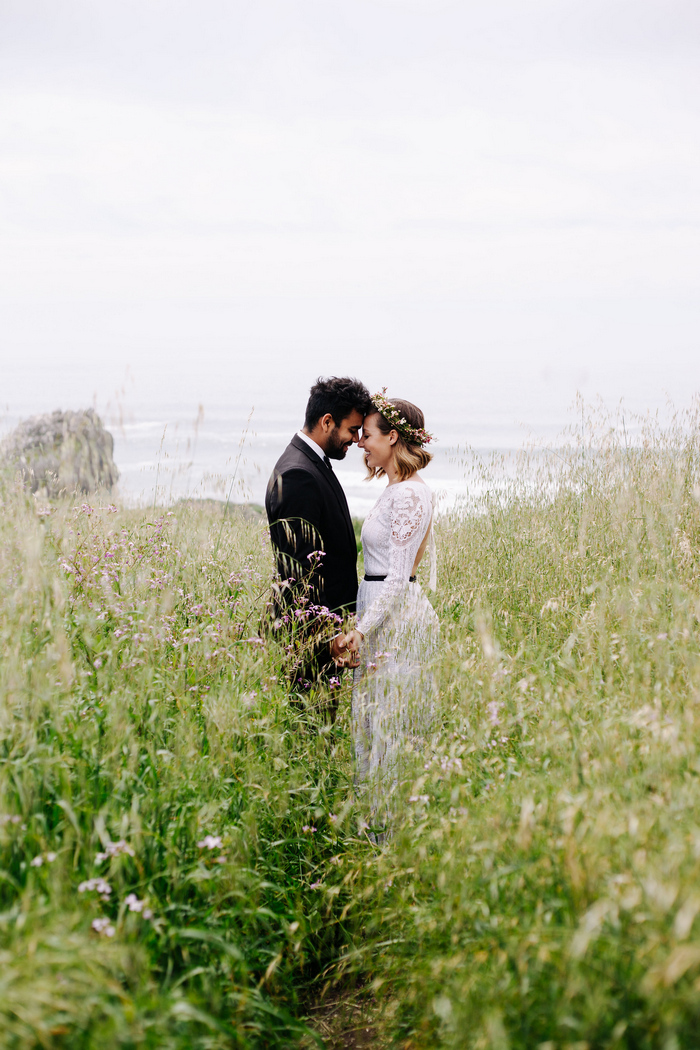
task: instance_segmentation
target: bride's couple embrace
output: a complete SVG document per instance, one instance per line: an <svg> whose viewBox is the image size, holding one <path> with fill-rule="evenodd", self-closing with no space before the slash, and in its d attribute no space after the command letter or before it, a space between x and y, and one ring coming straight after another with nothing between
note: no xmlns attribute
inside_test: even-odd
<svg viewBox="0 0 700 1050"><path fill-rule="evenodd" d="M356 612L357 618L348 631L324 638L316 633L302 675L308 679L333 677L341 667L354 667L353 716L359 779L379 774L387 789L386 777L395 778L395 765L402 745L427 728L433 699L429 667L437 637L438 619L416 579L416 569L429 546L434 576L433 511L432 492L417 474L432 458L426 447L431 440L421 410L409 402L370 392L354 378L321 379L311 388L303 427L294 437L275 466L267 488L266 509L283 593L291 603L303 592L314 607L324 607L345 621ZM344 458L354 443L362 449L369 477L386 477L389 483L364 521L362 532L365 574L358 588L356 539L345 495L331 464Z"/></svg>

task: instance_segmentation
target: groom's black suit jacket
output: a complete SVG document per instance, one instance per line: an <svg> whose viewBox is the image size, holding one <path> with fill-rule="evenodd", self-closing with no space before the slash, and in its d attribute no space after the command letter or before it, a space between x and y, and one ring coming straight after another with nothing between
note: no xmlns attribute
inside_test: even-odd
<svg viewBox="0 0 700 1050"><path fill-rule="evenodd" d="M335 474L299 436L295 435L275 466L269 481L265 502L272 542L276 551L278 568L282 581L291 577L310 584L312 601L335 612L354 611L357 597L357 545L345 494ZM323 549L324 555L316 569L311 569L308 554Z"/></svg>

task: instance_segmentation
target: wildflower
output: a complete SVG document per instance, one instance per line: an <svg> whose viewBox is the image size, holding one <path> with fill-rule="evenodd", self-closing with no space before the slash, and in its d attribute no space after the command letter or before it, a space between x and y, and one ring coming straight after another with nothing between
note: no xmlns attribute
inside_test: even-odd
<svg viewBox="0 0 700 1050"><path fill-rule="evenodd" d="M312 883L309 888L312 889L317 889L321 887L322 885L322 881L319 881Z"/></svg>
<svg viewBox="0 0 700 1050"><path fill-rule="evenodd" d="M301 830L305 833L309 833L312 834L316 832L317 828L313 826L308 825L304 825Z"/></svg>
<svg viewBox="0 0 700 1050"><path fill-rule="evenodd" d="M104 852L100 852L96 854L95 861L98 864L102 863L105 859L124 854L134 857L135 853L134 849L123 839L116 842L108 842Z"/></svg>
<svg viewBox="0 0 700 1050"><path fill-rule="evenodd" d="M498 713L501 705L496 701L492 699L487 706L488 711L491 724L495 726L500 724L500 719Z"/></svg>
<svg viewBox="0 0 700 1050"><path fill-rule="evenodd" d="M92 928L97 934L109 937L113 937L116 931L114 926L113 926L108 918L101 917L93 920L92 924Z"/></svg>
<svg viewBox="0 0 700 1050"><path fill-rule="evenodd" d="M134 893L129 893L125 899L125 902L130 912L141 913L144 919L150 919L154 916L152 910L146 906L146 901L144 900L138 899Z"/></svg>
<svg viewBox="0 0 700 1050"><path fill-rule="evenodd" d="M340 686L340 679L336 676L331 676L329 679L329 685L331 690L339 686Z"/></svg>
<svg viewBox="0 0 700 1050"><path fill-rule="evenodd" d="M429 803L430 799L428 795L423 795L415 796L415 795L408 798L409 803L415 803L420 802L424 804Z"/></svg>
<svg viewBox="0 0 700 1050"><path fill-rule="evenodd" d="M222 844L222 840L221 836L215 836L208 834L202 840L197 843L198 848L211 850L221 848Z"/></svg>
<svg viewBox="0 0 700 1050"><path fill-rule="evenodd" d="M40 867L43 863L43 857L40 855L36 855L30 863L30 866L35 867Z"/></svg>
<svg viewBox="0 0 700 1050"><path fill-rule="evenodd" d="M21 821L21 817L14 815L2 814L0 817L0 826L8 823L13 824L19 824Z"/></svg>
<svg viewBox="0 0 700 1050"><path fill-rule="evenodd" d="M112 890L110 885L104 878L99 877L81 882L78 887L78 893L89 892L97 892L100 896L102 900L109 900Z"/></svg>
<svg viewBox="0 0 700 1050"><path fill-rule="evenodd" d="M332 824L336 824L338 821L338 815L332 813L330 814L329 815L329 820Z"/></svg>

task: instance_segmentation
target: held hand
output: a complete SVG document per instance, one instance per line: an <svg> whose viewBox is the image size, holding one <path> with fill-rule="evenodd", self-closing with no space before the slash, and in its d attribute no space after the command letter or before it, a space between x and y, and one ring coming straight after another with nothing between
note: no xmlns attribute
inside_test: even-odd
<svg viewBox="0 0 700 1050"><path fill-rule="evenodd" d="M347 642L345 634L340 633L331 640L329 648L331 657L337 665L339 660L344 659L347 654Z"/></svg>
<svg viewBox="0 0 700 1050"><path fill-rule="evenodd" d="M351 635L358 632L351 632L350 635L340 634L333 638L329 646L331 656L337 668L353 668L359 665L359 656L357 652L357 647L352 645L349 640Z"/></svg>
<svg viewBox="0 0 700 1050"><path fill-rule="evenodd" d="M346 634L345 639L349 653L350 653L353 661L350 665L354 667L359 666L359 650L364 637L357 629L353 629Z"/></svg>

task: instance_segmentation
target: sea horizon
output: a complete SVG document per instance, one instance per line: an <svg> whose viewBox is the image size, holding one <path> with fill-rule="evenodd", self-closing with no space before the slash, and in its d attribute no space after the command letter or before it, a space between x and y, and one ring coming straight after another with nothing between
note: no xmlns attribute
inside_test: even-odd
<svg viewBox="0 0 700 1050"><path fill-rule="evenodd" d="M114 497L125 506L169 506L183 499L211 499L234 504L264 504L266 484L275 463L302 422L303 412L290 411L288 406L266 406L264 410L237 410L219 405L208 410L200 404L194 414L184 399L179 404L171 402L149 407L159 410L148 413L139 405L129 411L96 405L97 411L114 440L114 457L120 476ZM472 468L475 458L485 461L499 456L506 464L527 447L536 453L552 449L586 423L575 418L572 405L567 415L553 412L528 426L501 417L473 416L466 424L453 413L430 423L437 439L431 449L434 459L421 475L436 494L438 513L447 511L478 496L485 486L476 482ZM367 481L360 449L352 446L344 460L333 464L354 517L365 518L386 483L382 480ZM22 411L0 415L0 440L26 417L44 413ZM630 418L627 430L632 441L640 426Z"/></svg>

